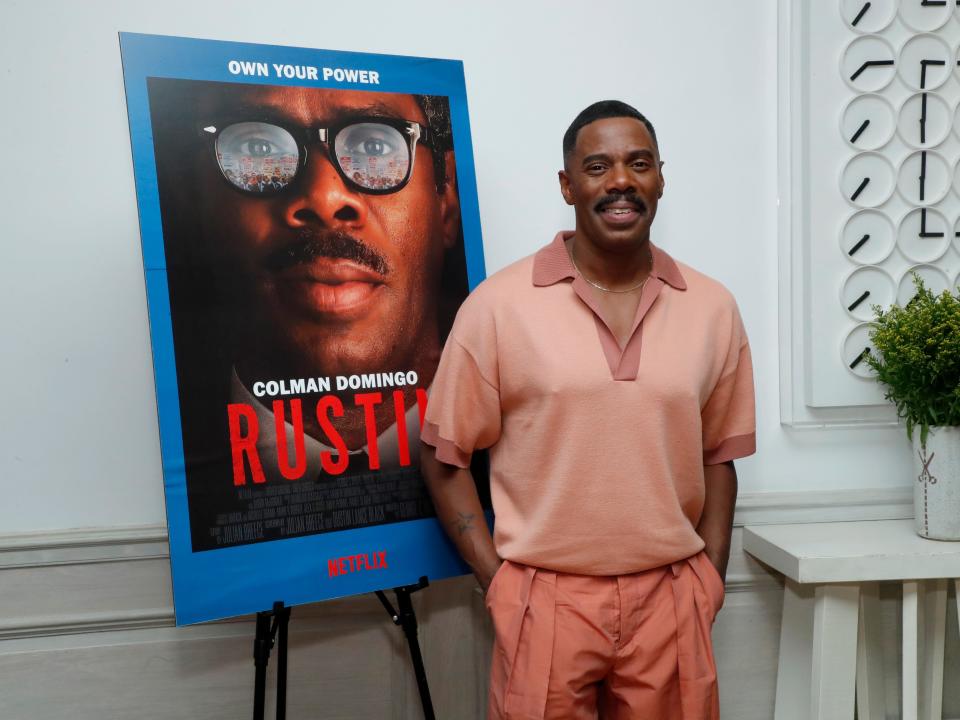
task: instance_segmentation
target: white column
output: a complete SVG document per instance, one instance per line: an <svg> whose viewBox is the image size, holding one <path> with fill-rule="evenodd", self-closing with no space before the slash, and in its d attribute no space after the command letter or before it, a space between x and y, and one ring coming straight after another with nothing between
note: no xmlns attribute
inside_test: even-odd
<svg viewBox="0 0 960 720"><path fill-rule="evenodd" d="M858 634L858 652L856 682L857 716L858 720L886 720L886 706L884 688L884 676L882 652L879 583L870 582L861 584L860 605L860 616Z"/></svg>
<svg viewBox="0 0 960 720"><path fill-rule="evenodd" d="M957 579L954 581L955 585L955 594L956 604L958 612L958 626L960 626L960 579Z"/></svg>
<svg viewBox="0 0 960 720"><path fill-rule="evenodd" d="M942 720L942 714L945 629L946 625L947 579L925 581L924 600L922 614L923 645L919 697L919 720Z"/></svg>
<svg viewBox="0 0 960 720"><path fill-rule="evenodd" d="M920 597L922 593L922 583L918 581L903 581L902 618L902 720L918 720L918 632Z"/></svg>

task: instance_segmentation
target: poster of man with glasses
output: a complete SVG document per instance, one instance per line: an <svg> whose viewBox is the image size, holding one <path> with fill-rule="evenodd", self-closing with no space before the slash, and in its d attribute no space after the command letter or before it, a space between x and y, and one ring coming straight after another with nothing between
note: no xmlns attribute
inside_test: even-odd
<svg viewBox="0 0 960 720"><path fill-rule="evenodd" d="M462 572L454 552L442 536L418 469L419 431L443 342L459 305L484 274L463 73L459 62L124 34L121 40L148 294L177 618L182 623L266 609L277 599L291 604L364 592Z"/></svg>

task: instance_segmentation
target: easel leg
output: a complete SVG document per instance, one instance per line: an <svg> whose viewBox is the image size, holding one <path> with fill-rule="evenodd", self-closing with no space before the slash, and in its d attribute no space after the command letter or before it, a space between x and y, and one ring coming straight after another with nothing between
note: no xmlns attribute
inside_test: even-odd
<svg viewBox="0 0 960 720"><path fill-rule="evenodd" d="M276 720L285 720L286 714L287 665L288 631L291 608L287 607L281 609L278 619L278 667L276 701Z"/></svg>
<svg viewBox="0 0 960 720"><path fill-rule="evenodd" d="M285 608L282 601L276 601L271 611L257 612L254 648L255 678L253 720L264 720L265 710L265 699L266 673L271 650L279 633L276 716L277 720L285 720L286 700L287 646L289 620L291 609Z"/></svg>
<svg viewBox="0 0 960 720"><path fill-rule="evenodd" d="M401 623L408 643L424 714L426 720L434 720L434 712L420 647L418 640L418 628L416 616L413 608L409 588L397 588L396 593L401 619L406 621Z"/></svg>
<svg viewBox="0 0 960 720"><path fill-rule="evenodd" d="M264 720L266 672L270 649L270 623L271 611L257 612L256 621L256 629L254 645L255 678L253 720Z"/></svg>
<svg viewBox="0 0 960 720"><path fill-rule="evenodd" d="M376 595L391 617L394 623L402 627L407 640L412 660L425 720L435 720L435 716L418 639L416 615L411 600L411 594L430 585L426 575L420 579L418 584L394 588L399 610L395 609L386 597L383 591L376 591Z"/></svg>

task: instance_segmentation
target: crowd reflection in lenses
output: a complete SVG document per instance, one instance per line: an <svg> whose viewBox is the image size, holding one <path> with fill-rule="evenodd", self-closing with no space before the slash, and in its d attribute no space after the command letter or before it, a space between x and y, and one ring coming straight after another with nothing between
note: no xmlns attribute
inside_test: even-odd
<svg viewBox="0 0 960 720"><path fill-rule="evenodd" d="M225 178L237 188L251 192L275 192L283 189L293 182L301 162L301 151L296 141L287 130L272 124L253 122L231 124L221 132L217 140L217 159ZM361 123L341 129L335 140L335 157L343 173L362 188L374 190L388 190L402 184L410 169L410 150L406 140L395 128L377 123Z"/></svg>

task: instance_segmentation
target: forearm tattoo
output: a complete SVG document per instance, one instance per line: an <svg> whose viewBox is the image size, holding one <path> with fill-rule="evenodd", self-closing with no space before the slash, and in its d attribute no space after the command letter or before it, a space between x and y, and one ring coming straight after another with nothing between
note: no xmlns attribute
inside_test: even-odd
<svg viewBox="0 0 960 720"><path fill-rule="evenodd" d="M458 519L453 523L457 526L458 534L462 535L469 530L473 529L473 520L475 516L474 514L465 514L458 511Z"/></svg>

